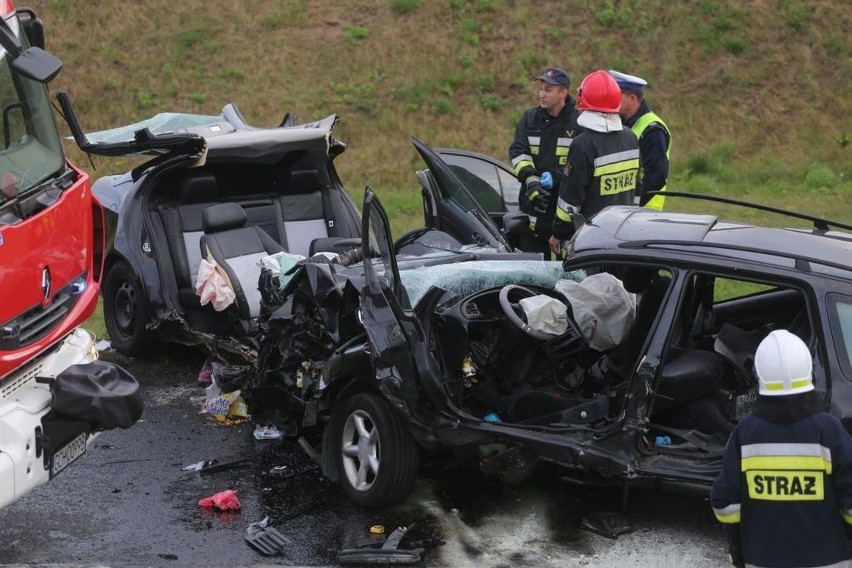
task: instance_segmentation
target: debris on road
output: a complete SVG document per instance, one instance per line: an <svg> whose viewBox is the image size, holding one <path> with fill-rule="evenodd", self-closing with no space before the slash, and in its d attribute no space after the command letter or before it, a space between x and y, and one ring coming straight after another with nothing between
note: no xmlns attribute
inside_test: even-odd
<svg viewBox="0 0 852 568"><path fill-rule="evenodd" d="M280 554L283 550L285 546L288 546L292 543L276 529L268 526L270 518L267 516L260 521L251 524L247 527L246 532L245 539L248 544L262 554L268 556Z"/></svg>
<svg viewBox="0 0 852 568"><path fill-rule="evenodd" d="M204 362L199 372L197 377L197 381L198 385L206 387L210 385L213 381L213 373L212 360L208 357Z"/></svg>
<svg viewBox="0 0 852 568"><path fill-rule="evenodd" d="M222 392L215 379L210 384L206 389L206 394L205 401L202 406L201 413L214 420L221 423L234 424L245 422L248 415L248 408L239 390L228 392Z"/></svg>
<svg viewBox="0 0 852 568"><path fill-rule="evenodd" d="M420 547L405 549L399 548L402 538L414 527L413 523L407 527L397 527L386 539L368 543L360 547L340 550L337 561L341 564L403 564L420 562L424 548Z"/></svg>
<svg viewBox="0 0 852 568"><path fill-rule="evenodd" d="M182 468L182 471L199 471L203 469L208 468L219 461L214 459L212 460L203 460L187 465Z"/></svg>
<svg viewBox="0 0 852 568"><path fill-rule="evenodd" d="M280 430L273 425L257 425L254 431L253 435L255 439L260 440L281 439L285 436Z"/></svg>
<svg viewBox="0 0 852 568"><path fill-rule="evenodd" d="M199 474L203 475L215 473L243 466L250 462L248 458L245 458L228 462L218 463L214 459L214 464L199 470Z"/></svg>
<svg viewBox="0 0 852 568"><path fill-rule="evenodd" d="M242 507L235 491L230 489L202 499L198 501L198 505L202 507L213 507L219 510L226 511L238 511Z"/></svg>
<svg viewBox="0 0 852 568"><path fill-rule="evenodd" d="M622 534L626 534L635 531L634 527L620 514L615 512L593 512L588 514L582 519L581 528L585 529L610 539L615 539Z"/></svg>

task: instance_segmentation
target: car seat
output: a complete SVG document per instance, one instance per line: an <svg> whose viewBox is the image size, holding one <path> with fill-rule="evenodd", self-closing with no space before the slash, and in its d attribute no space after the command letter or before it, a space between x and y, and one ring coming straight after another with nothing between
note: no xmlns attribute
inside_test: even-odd
<svg viewBox="0 0 852 568"><path fill-rule="evenodd" d="M325 209L320 178L317 169L294 169L290 174L286 182L285 194L280 197L280 204L282 213L284 236L283 234L284 246L289 253L305 256L309 256L311 242L316 239L323 239L329 237L328 227L333 225L333 219Z"/></svg>
<svg viewBox="0 0 852 568"><path fill-rule="evenodd" d="M234 304L237 316L242 325L242 331L249 333L253 331L260 312L261 295L258 286L261 269L259 262L264 257L284 251L283 247L272 239L264 230L256 226L246 226L247 216L242 207L234 203L223 203L210 206L204 210L202 221L205 233L200 240L201 255L210 262L215 262L224 274L236 297Z"/></svg>

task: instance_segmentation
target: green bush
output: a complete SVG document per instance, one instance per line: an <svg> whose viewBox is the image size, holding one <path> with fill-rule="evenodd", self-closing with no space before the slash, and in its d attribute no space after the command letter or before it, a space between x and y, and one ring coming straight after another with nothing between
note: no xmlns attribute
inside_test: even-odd
<svg viewBox="0 0 852 568"><path fill-rule="evenodd" d="M341 84L337 86L337 91L341 99L346 105L359 110L369 112L375 110L377 106L376 88L374 84L370 83L363 83L361 84Z"/></svg>
<svg viewBox="0 0 852 568"><path fill-rule="evenodd" d="M416 10L421 6L423 0L391 0L391 9L395 12L399 14L406 14L412 12Z"/></svg>
<svg viewBox="0 0 852 568"><path fill-rule="evenodd" d="M497 112L501 110L505 104L505 100L497 95L490 93L484 95L480 101L481 105L487 110L493 112Z"/></svg>
<svg viewBox="0 0 852 568"><path fill-rule="evenodd" d="M785 22L792 28L797 31L801 31L807 23L808 7L806 3L789 0L779 0L778 3L783 13Z"/></svg>
<svg viewBox="0 0 852 568"><path fill-rule="evenodd" d="M710 195L717 195L722 193L719 183L713 178L707 175L697 175L686 181L684 185L684 190L691 193L694 193Z"/></svg>
<svg viewBox="0 0 852 568"><path fill-rule="evenodd" d="M478 76L475 82L475 88L476 92L482 94L486 93L490 93L494 91L494 77L489 74Z"/></svg>
<svg viewBox="0 0 852 568"><path fill-rule="evenodd" d="M432 108L435 114L442 115L447 115L453 112L453 107L452 102L448 98L444 97L435 97L432 101Z"/></svg>
<svg viewBox="0 0 852 568"><path fill-rule="evenodd" d="M823 189L833 187L838 181L838 177L831 169L824 165L819 163L813 163L808 168L805 174L805 185L811 189Z"/></svg>
<svg viewBox="0 0 852 568"><path fill-rule="evenodd" d="M154 107L159 105L159 102L157 98L154 94L144 91L137 92L137 101L140 108L146 109Z"/></svg>
<svg viewBox="0 0 852 568"><path fill-rule="evenodd" d="M478 34L479 22L477 18L464 18L458 22L457 37L462 43L474 46L478 46L480 43L480 39Z"/></svg>
<svg viewBox="0 0 852 568"><path fill-rule="evenodd" d="M364 39L369 36L370 31L368 28L347 22L343 26L343 34L347 42L354 44Z"/></svg>
<svg viewBox="0 0 852 568"><path fill-rule="evenodd" d="M687 159L687 169L691 176L698 176L708 174L714 170L711 158L706 155L699 154L691 156Z"/></svg>

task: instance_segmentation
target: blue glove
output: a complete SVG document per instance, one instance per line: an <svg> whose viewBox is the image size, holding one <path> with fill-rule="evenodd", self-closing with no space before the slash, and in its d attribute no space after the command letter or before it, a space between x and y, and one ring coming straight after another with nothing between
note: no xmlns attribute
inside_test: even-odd
<svg viewBox="0 0 852 568"><path fill-rule="evenodd" d="M553 180L552 175L549 171L545 171L541 176L541 184L543 188L548 189L552 189L553 185Z"/></svg>

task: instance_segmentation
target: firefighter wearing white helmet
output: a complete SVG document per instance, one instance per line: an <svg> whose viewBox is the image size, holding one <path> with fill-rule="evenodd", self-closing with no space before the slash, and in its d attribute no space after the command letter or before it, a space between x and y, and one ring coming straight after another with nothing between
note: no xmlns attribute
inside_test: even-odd
<svg viewBox="0 0 852 568"><path fill-rule="evenodd" d="M811 352L800 338L784 329L770 332L757 348L754 361L759 393L753 411L741 419L731 434L723 456L723 467L712 488L711 503L716 516L727 531L731 564L737 566L772 568L804 568L811 567L852 568L849 539L852 534L852 438L837 418L827 412L825 395L814 389Z"/></svg>

